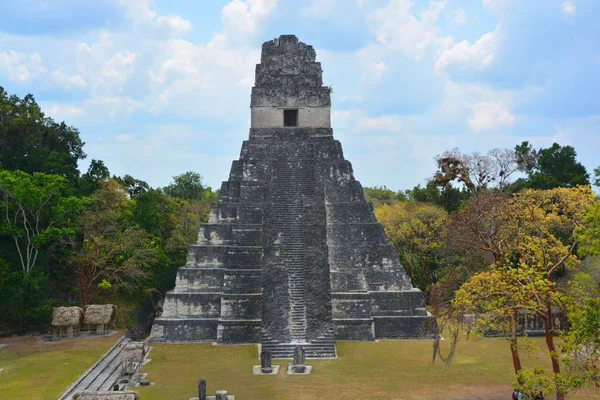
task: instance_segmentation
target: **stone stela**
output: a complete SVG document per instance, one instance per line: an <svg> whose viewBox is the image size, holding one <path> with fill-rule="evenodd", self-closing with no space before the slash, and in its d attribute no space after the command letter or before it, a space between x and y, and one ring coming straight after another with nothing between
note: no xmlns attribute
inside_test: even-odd
<svg viewBox="0 0 600 400"><path fill-rule="evenodd" d="M414 287L399 261L397 253L374 216L372 208L365 200L361 184L354 178L351 163L344 159L340 142L334 139L330 119L330 88L323 86L321 64L317 62L315 50L291 34L263 43L261 61L256 67L256 80L250 97L251 126L248 140L243 142L239 160L233 162L228 180L221 185L219 201L212 206L208 223L200 228L197 243L190 246L186 265L178 270L175 289L166 294L162 316L154 321L151 342L177 342L258 343L275 358L292 358L296 347L302 347L309 358L336 357L335 340L373 341L377 338L435 338L438 334L435 318L426 311L423 293Z"/></svg>
<svg viewBox="0 0 600 400"><path fill-rule="evenodd" d="M272 358L270 352L266 351L262 351L260 355L261 365L261 372L264 373L269 374L273 372L272 363Z"/></svg>
<svg viewBox="0 0 600 400"><path fill-rule="evenodd" d="M306 369L305 362L305 353L304 349L300 347L296 347L294 351L293 365L293 369L294 373L298 373L300 374L304 373Z"/></svg>

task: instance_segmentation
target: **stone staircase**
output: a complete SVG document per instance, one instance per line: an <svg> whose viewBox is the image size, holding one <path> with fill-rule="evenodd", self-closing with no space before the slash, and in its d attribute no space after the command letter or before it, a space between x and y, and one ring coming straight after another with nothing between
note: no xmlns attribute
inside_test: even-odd
<svg viewBox="0 0 600 400"><path fill-rule="evenodd" d="M335 345L332 329L315 340L307 341L307 320L305 278L305 254L303 225L305 198L314 194L315 190L314 160L306 159L294 159L273 163L273 185L272 200L270 211L273 222L273 228L280 234L279 241L280 257L284 260L286 269L288 273L290 343L281 343L264 333L261 340L262 350L271 352L273 358L292 358L295 347L303 347L306 352L306 356L312 358L336 357Z"/></svg>
<svg viewBox="0 0 600 400"><path fill-rule="evenodd" d="M336 358L336 352L335 341L333 338L333 330L331 329L323 335L318 336L317 340L303 343L280 343L266 335L262 335L261 346L261 351L269 351L274 359L287 358L293 358L294 350L297 347L304 347L306 358Z"/></svg>
<svg viewBox="0 0 600 400"><path fill-rule="evenodd" d="M299 179L298 169L286 162L279 162L274 165L274 171L273 175L274 183L273 204L271 210L275 229L281 233L282 255L286 262L288 271L290 308L290 333L291 341L295 343L306 343L306 319L304 264L302 219L303 215L303 196L306 183L306 179Z"/></svg>

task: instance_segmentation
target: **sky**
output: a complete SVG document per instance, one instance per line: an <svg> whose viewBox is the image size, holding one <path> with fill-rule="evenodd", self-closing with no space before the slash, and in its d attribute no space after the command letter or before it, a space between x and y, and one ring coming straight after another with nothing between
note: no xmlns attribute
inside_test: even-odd
<svg viewBox="0 0 600 400"><path fill-rule="evenodd" d="M242 141L248 138L250 93L262 43L284 34L295 34L303 42L314 46L324 72L324 84L332 87L332 123L335 138L341 141L346 159L352 162L356 178L366 186L384 186L397 191L424 184L435 170L434 156L457 146L462 152L486 152L495 148L511 148L527 139L537 148L557 144L573 146L590 174L600 163L600 1L594 0L179 0L24 0L0 2L0 85L13 95L32 93L46 114L79 129L88 157L79 164L84 172L93 158L103 160L113 175L129 174L156 187L167 185L175 175L194 170L203 175L205 183L217 189L228 176L232 161L238 158Z"/></svg>

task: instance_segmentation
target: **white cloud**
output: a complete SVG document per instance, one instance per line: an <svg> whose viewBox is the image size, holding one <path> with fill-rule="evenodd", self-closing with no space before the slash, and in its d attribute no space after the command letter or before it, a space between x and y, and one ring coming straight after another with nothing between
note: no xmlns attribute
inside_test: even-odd
<svg viewBox="0 0 600 400"><path fill-rule="evenodd" d="M574 4L574 0L565 0L563 3L563 12L566 14L570 15L574 15L576 12L576 8Z"/></svg>
<svg viewBox="0 0 600 400"><path fill-rule="evenodd" d="M170 37L177 36L187 33L192 29L192 23L180 16L174 15L164 16L160 15L155 11L151 9L148 0L119 0L120 4L124 7L128 16L138 28L144 30L146 34L152 35L163 34Z"/></svg>
<svg viewBox="0 0 600 400"><path fill-rule="evenodd" d="M423 12L420 19L413 15L414 2L407 0L390 0L386 6L375 10L371 13L370 18L374 27L377 42L392 50L400 50L418 59L422 58L426 52L432 49L438 51L451 45L453 41L451 37L440 36L439 31L435 24L446 5L446 1L433 1L429 3L429 7Z"/></svg>
<svg viewBox="0 0 600 400"><path fill-rule="evenodd" d="M454 16L454 23L458 25L463 25L466 23L468 19L467 14L465 10L461 8L459 8L455 11Z"/></svg>
<svg viewBox="0 0 600 400"><path fill-rule="evenodd" d="M63 120L67 120L70 118L78 116L85 112L80 108L75 106L64 104L60 104L56 103L51 107L50 111L50 115L56 120L62 121Z"/></svg>
<svg viewBox="0 0 600 400"><path fill-rule="evenodd" d="M65 89L84 89L87 85L86 80L79 74L69 74L65 68L60 68L52 72L52 77L53 81L61 87Z"/></svg>
<svg viewBox="0 0 600 400"><path fill-rule="evenodd" d="M437 71L447 66L455 64L464 67L468 67L482 69L489 67L493 62L495 58L495 53L499 44L499 25L495 30L484 34L473 44L465 40L456 44L451 48L444 50L438 59L435 66Z"/></svg>
<svg viewBox="0 0 600 400"><path fill-rule="evenodd" d="M388 69L386 65L382 60L377 62L370 62L365 71L361 75L360 79L364 82L377 82L381 80L386 70Z"/></svg>
<svg viewBox="0 0 600 400"><path fill-rule="evenodd" d="M11 50L7 52L0 52L0 71L7 75L10 80L21 82L25 82L33 79L47 72L47 68L43 64L40 56L36 51L28 55Z"/></svg>
<svg viewBox="0 0 600 400"><path fill-rule="evenodd" d="M156 20L156 24L160 27L166 30L172 34L177 36L188 32L192 29L192 25L190 21L186 20L180 16L172 16L159 16Z"/></svg>
<svg viewBox="0 0 600 400"><path fill-rule="evenodd" d="M123 83L128 80L135 68L136 54L127 50L125 51L121 51L116 53L103 65L102 76L116 83Z"/></svg>
<svg viewBox="0 0 600 400"><path fill-rule="evenodd" d="M261 20L270 14L277 4L277 0L248 0L244 1L238 0L233 0L223 7L222 18L225 32L231 40L242 39L255 34Z"/></svg>
<svg viewBox="0 0 600 400"><path fill-rule="evenodd" d="M515 118L503 105L501 102L496 102L490 101L488 102L483 102L477 103L472 106L472 115L468 118L468 123L471 129L476 132L499 129L501 127L510 125L514 122Z"/></svg>

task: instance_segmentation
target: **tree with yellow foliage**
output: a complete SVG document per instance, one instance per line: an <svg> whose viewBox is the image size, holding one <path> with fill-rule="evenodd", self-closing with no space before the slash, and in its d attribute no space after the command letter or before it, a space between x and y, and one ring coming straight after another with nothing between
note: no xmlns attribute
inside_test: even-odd
<svg viewBox="0 0 600 400"><path fill-rule="evenodd" d="M414 285L424 290L438 278L436 274L439 270L439 259L440 251L443 246L443 234L448 216L444 209L434 204L407 202L398 202L390 205L385 204L374 210L378 221L382 223L387 236L398 250L402 263L405 267Z"/></svg>
<svg viewBox="0 0 600 400"><path fill-rule="evenodd" d="M576 230L584 221L587 208L594 202L594 195L589 186L580 186L573 188L558 188L547 190L526 190L505 201L498 201L497 207L488 207L488 213L478 215L476 206L464 212L476 212L465 220L477 225L477 229L472 229L474 239L479 242L481 249L488 252L493 260L489 270L472 276L459 290L454 301L454 306L461 310L481 314L477 321L482 326L493 324L506 327L511 334L511 350L515 370L521 382L525 375L521 373L516 336L517 322L516 313L525 312L539 316L544 321L545 341L552 362L553 374L552 381L559 400L564 399L564 394L573 387L561 371L561 361L553 337L558 332L553 307L563 308L569 297L560 290L555 278L558 269L575 267L579 261L574 252L577 244ZM494 211L493 219L489 213L489 209Z"/></svg>

